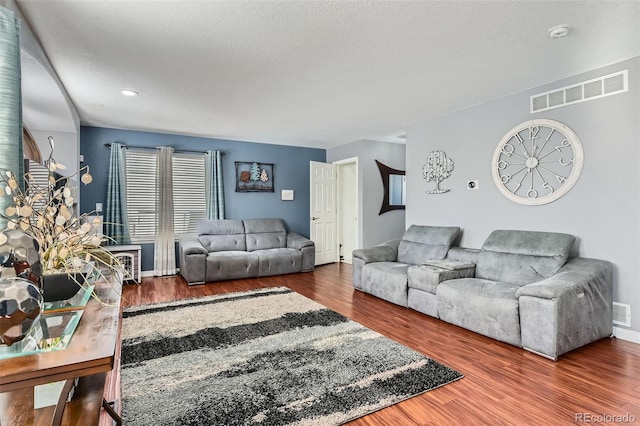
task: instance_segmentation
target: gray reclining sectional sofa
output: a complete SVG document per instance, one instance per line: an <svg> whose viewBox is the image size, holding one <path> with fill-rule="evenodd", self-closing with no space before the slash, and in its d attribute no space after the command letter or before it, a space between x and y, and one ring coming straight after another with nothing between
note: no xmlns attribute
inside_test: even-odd
<svg viewBox="0 0 640 426"><path fill-rule="evenodd" d="M612 334L612 264L606 261L569 256L575 237L567 234L510 230L497 230L491 233L479 250L451 246L459 234L459 228L418 226L414 225L407 230L401 240L390 241L374 247L353 251L353 283L355 288L495 339L514 345L555 360L562 354Z"/></svg>
<svg viewBox="0 0 640 426"><path fill-rule="evenodd" d="M199 220L197 235L189 235L182 238L179 242L180 273L190 285L225 280L276 275L301 272L313 271L315 262L315 247L313 241L293 232L287 232L284 222L280 219L255 219L251 220Z"/></svg>

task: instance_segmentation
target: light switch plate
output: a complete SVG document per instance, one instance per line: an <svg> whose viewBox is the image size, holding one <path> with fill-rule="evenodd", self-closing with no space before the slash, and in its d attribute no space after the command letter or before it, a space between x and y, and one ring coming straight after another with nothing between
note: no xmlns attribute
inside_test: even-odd
<svg viewBox="0 0 640 426"><path fill-rule="evenodd" d="M285 189L281 190L281 200L294 200L294 190L283 190Z"/></svg>

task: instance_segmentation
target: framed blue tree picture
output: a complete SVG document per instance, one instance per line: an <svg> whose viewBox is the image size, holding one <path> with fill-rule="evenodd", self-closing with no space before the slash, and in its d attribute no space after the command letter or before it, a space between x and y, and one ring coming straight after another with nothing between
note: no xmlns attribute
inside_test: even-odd
<svg viewBox="0 0 640 426"><path fill-rule="evenodd" d="M274 192L274 177L273 173L274 169L274 164L270 163L248 162L235 162L236 176L236 192Z"/></svg>

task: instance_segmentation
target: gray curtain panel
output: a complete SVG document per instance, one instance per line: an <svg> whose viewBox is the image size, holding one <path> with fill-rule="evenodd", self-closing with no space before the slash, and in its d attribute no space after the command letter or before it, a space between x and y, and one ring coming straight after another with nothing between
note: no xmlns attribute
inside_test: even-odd
<svg viewBox="0 0 640 426"><path fill-rule="evenodd" d="M20 30L20 21L15 18L13 11L0 6L0 118L0 169L13 171L16 176L20 177L24 175L23 163L22 132L21 77L20 42L19 38ZM4 212L12 202L11 197L0 197L0 211ZM0 229L4 229L7 220L0 218ZM23 186L23 181L19 180Z"/></svg>
<svg viewBox="0 0 640 426"><path fill-rule="evenodd" d="M126 148L123 144L115 142L111 146L110 160L105 217L105 235L113 239L108 244L126 245L131 243L127 214L126 201Z"/></svg>
<svg viewBox="0 0 640 426"><path fill-rule="evenodd" d="M224 219L224 199L222 165L222 152L215 150L208 150L205 155L205 187L206 197L207 219Z"/></svg>
<svg viewBox="0 0 640 426"><path fill-rule="evenodd" d="M175 257L174 207L173 200L173 170L172 166L173 148L164 146L160 148L160 152L158 156L158 172L157 177L158 205L156 205L156 232L154 258L155 271L154 276L160 276L175 275L177 271Z"/></svg>

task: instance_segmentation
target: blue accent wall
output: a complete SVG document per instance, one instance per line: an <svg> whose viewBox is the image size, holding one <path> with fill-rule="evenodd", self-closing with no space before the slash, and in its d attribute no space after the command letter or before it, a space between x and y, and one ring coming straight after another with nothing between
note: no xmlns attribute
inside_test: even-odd
<svg viewBox="0 0 640 426"><path fill-rule="evenodd" d="M144 147L173 146L176 150L190 150L203 151L214 149L223 151L223 174L225 193L225 219L283 218L289 231L295 231L309 238L310 175L309 168L309 161L326 162L326 153L325 149L319 149L227 140L104 128L82 126L80 130L80 154L84 156L83 166L89 166L94 179L90 185L80 185L81 213L94 212L96 203L102 203L106 207L106 194L110 151L103 144L115 142ZM274 164L273 179L274 193L235 193L235 161L270 163ZM144 244L141 264L144 271L153 269L153 244ZM294 189L294 201L281 201L280 194L282 189Z"/></svg>

